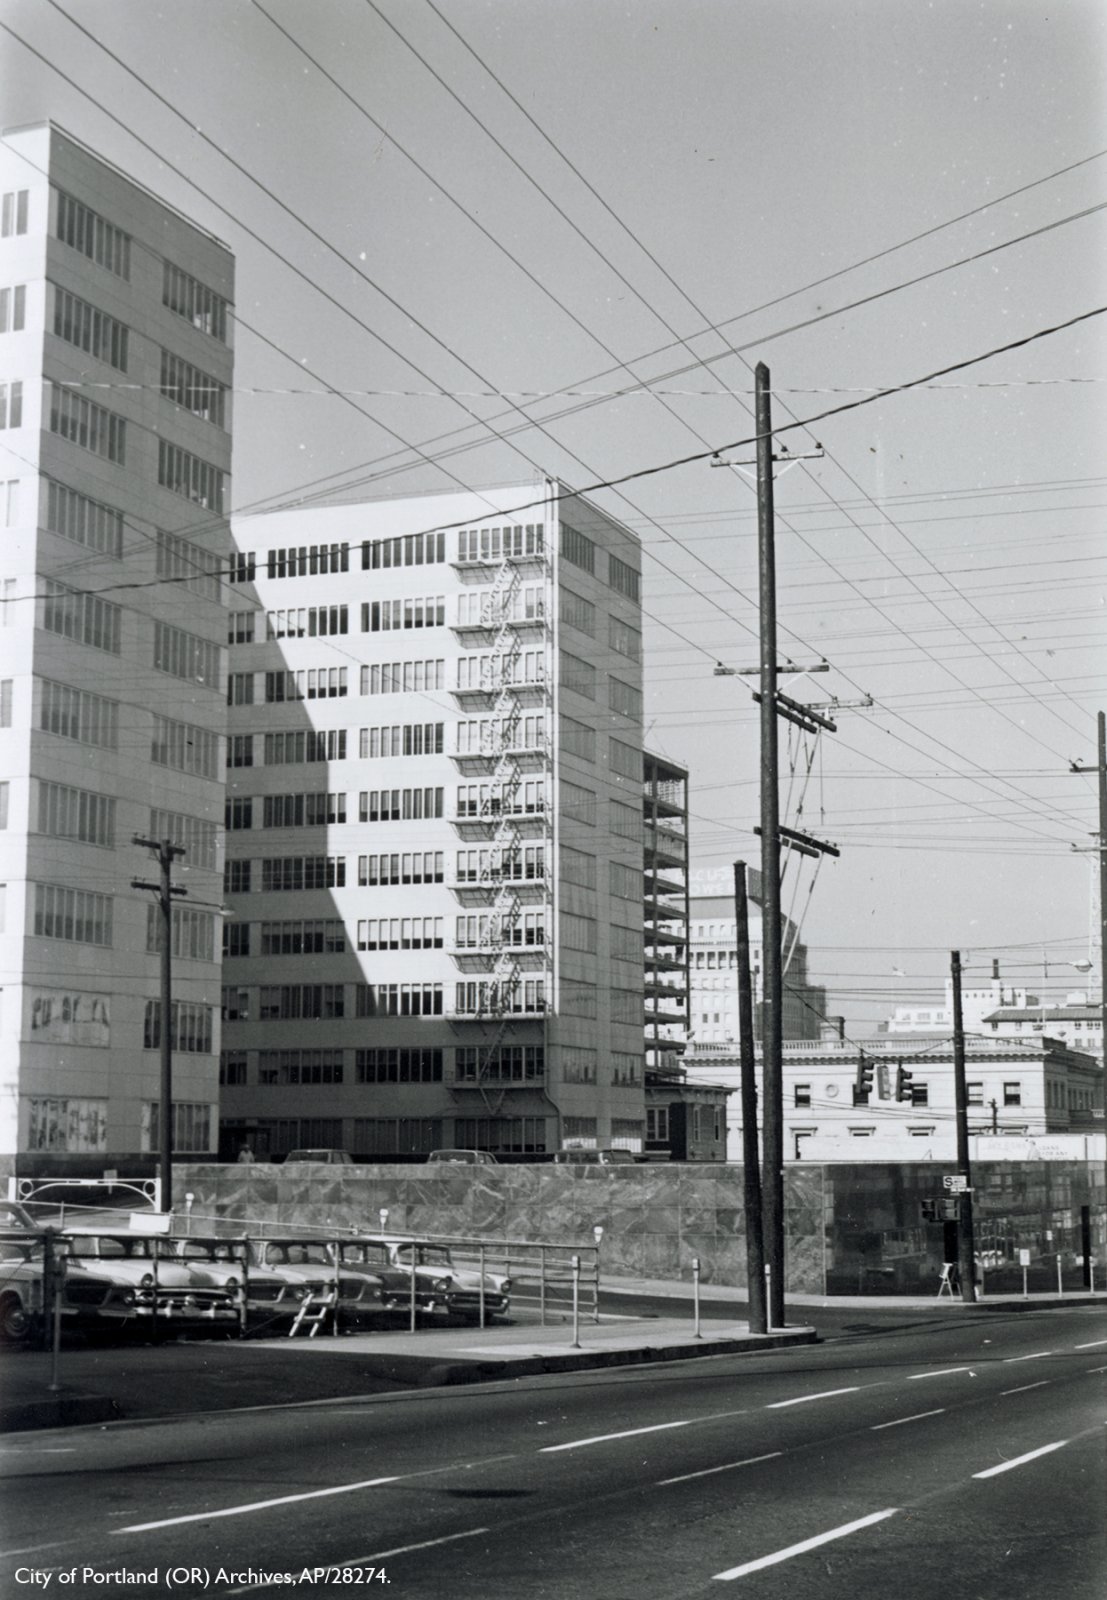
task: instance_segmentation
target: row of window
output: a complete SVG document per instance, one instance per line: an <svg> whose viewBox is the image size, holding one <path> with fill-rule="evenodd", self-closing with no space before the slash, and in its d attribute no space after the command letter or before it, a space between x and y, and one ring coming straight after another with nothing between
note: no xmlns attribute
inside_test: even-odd
<svg viewBox="0 0 1107 1600"><path fill-rule="evenodd" d="M256 891L267 893L344 887L348 881L345 856L308 855L260 858L260 878L249 858L229 860L224 865L224 892L235 894ZM459 884L541 881L545 878L545 854L543 844L503 847L493 846L459 849L456 854L453 881ZM446 882L444 850L419 850L358 855L357 878L358 887L435 884ZM599 880L598 858L562 845L560 853L563 879L594 890ZM610 892L641 904L643 884L642 871L617 862L608 862ZM641 955L641 928L613 928L613 955L621 959L638 959Z"/></svg>
<svg viewBox="0 0 1107 1600"><path fill-rule="evenodd" d="M596 563L597 547L591 539L562 520L560 532L560 551L562 558L593 576L596 576ZM640 601L640 576L638 572L611 552L607 552L607 585L616 592L635 602Z"/></svg>
<svg viewBox="0 0 1107 1600"><path fill-rule="evenodd" d="M543 1013L546 1005L545 980L540 976L499 981L494 979L462 980L454 985L453 1015L474 1017ZM257 992L258 1021L338 1020L347 1016L345 984L298 983L282 985L262 985ZM355 984L354 1015L362 1019L379 1016L428 1016L445 1014L444 984L437 982ZM223 989L223 1018L230 1022L250 1019L250 990L229 985Z"/></svg>
<svg viewBox="0 0 1107 1600"><path fill-rule="evenodd" d="M507 1045L489 1050L461 1046L454 1051L454 1081L471 1084L541 1084L545 1078L545 1049L540 1045ZM414 1085L443 1083L446 1051L437 1047L367 1047L354 1050L354 1082L359 1085L380 1084ZM344 1080L347 1053L340 1049L283 1049L257 1052L257 1081L259 1085L341 1084ZM229 1050L222 1053L220 1063L220 1084L245 1085L248 1081L248 1052Z"/></svg>

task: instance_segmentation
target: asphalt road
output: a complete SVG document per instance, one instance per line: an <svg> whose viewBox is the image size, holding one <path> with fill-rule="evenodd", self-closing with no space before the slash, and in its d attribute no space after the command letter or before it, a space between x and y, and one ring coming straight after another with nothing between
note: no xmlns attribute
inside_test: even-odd
<svg viewBox="0 0 1107 1600"><path fill-rule="evenodd" d="M957 1309L878 1337L848 1331L816 1348L496 1384L135 1425L10 1436L0 1450L5 1520L0 1593L275 1595L286 1572L307 1597L392 1593L421 1600L628 1600L742 1593L754 1597L897 1600L1100 1600L1106 1591L1107 1313L1085 1307L1010 1314Z"/></svg>

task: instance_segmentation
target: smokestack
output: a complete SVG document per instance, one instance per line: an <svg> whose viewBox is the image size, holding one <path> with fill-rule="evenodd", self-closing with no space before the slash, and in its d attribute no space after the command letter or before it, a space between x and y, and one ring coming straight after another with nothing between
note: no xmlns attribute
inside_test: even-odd
<svg viewBox="0 0 1107 1600"><path fill-rule="evenodd" d="M993 958L993 971L992 976L994 981L998 981L1000 977L999 963L997 958Z"/></svg>

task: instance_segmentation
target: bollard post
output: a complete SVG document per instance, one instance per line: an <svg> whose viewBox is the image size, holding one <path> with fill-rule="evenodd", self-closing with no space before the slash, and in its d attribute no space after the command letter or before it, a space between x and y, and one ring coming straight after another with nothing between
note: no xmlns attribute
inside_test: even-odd
<svg viewBox="0 0 1107 1600"><path fill-rule="evenodd" d="M573 1336L570 1348L581 1348L579 1336L579 1294L581 1261L579 1254L573 1254L571 1258L572 1278L572 1328Z"/></svg>
<svg viewBox="0 0 1107 1600"><path fill-rule="evenodd" d="M485 1307L485 1247L482 1242L479 1247L479 1326L484 1329L486 1320Z"/></svg>
<svg viewBox="0 0 1107 1600"><path fill-rule="evenodd" d="M593 1229L595 1244L595 1274L593 1308L593 1320L597 1325L600 1321L599 1300L600 1276L600 1248L604 1232L602 1225L596 1224Z"/></svg>
<svg viewBox="0 0 1107 1600"><path fill-rule="evenodd" d="M378 1214L379 1218L380 1230L381 1235L383 1236L386 1228L389 1212L387 1208L380 1208Z"/></svg>
<svg viewBox="0 0 1107 1600"><path fill-rule="evenodd" d="M699 1298L700 1258L696 1257L692 1259L693 1293L694 1319L693 1337L697 1339L701 1338L700 1325L700 1305Z"/></svg>
<svg viewBox="0 0 1107 1600"><path fill-rule="evenodd" d="M1089 1291L1093 1296L1095 1292L1094 1267L1094 1260L1089 1259Z"/></svg>
<svg viewBox="0 0 1107 1600"><path fill-rule="evenodd" d="M1023 1298L1028 1300L1028 1268L1025 1264L1022 1266L1023 1284Z"/></svg>
<svg viewBox="0 0 1107 1600"><path fill-rule="evenodd" d="M544 1244L540 1249L540 1325L545 1327L546 1299L546 1253Z"/></svg>
<svg viewBox="0 0 1107 1600"><path fill-rule="evenodd" d="M56 1236L51 1235L48 1241L51 1265L50 1278L53 1290L51 1359L51 1369L48 1391L56 1394L61 1389L60 1375L61 1312L64 1289L64 1267Z"/></svg>
<svg viewBox="0 0 1107 1600"><path fill-rule="evenodd" d="M410 1331L414 1332L416 1328L416 1254L414 1240L411 1246L411 1280L410 1303Z"/></svg>
<svg viewBox="0 0 1107 1600"><path fill-rule="evenodd" d="M771 1289L772 1268L770 1264L766 1263L765 1268L765 1294L766 1316L766 1331L771 1330L773 1325L771 1308L772 1304Z"/></svg>
<svg viewBox="0 0 1107 1600"><path fill-rule="evenodd" d="M1057 1291L1059 1296L1063 1294L1062 1279L1062 1253L1058 1251L1056 1260L1057 1282Z"/></svg>
<svg viewBox="0 0 1107 1600"><path fill-rule="evenodd" d="M195 1198L193 1192L187 1192L185 1196L186 1224L186 1235L191 1237L191 1231L192 1211Z"/></svg>

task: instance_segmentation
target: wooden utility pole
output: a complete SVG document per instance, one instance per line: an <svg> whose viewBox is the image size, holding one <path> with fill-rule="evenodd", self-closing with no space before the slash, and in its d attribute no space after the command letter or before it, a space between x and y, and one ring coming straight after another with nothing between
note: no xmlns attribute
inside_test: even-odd
<svg viewBox="0 0 1107 1600"><path fill-rule="evenodd" d="M150 890L157 896L161 917L160 1010L159 1040L161 1065L159 1114L160 1174L160 1208L163 1213L172 1212L173 1122L172 1074L172 899L187 894L185 888L171 885L170 876L174 859L185 854L185 850L168 839L155 840L135 835L132 843L151 849L161 872L158 881L132 880L132 887Z"/></svg>
<svg viewBox="0 0 1107 1600"><path fill-rule="evenodd" d="M1096 771L1098 795L1098 825L1097 846L1099 862L1100 942L1101 1080L1104 1101L1104 1126L1107 1130L1107 716L1101 710L1097 716L1097 766L1093 770L1072 762L1071 771L1076 772ZM1107 1164L1104 1174L1104 1268L1107 1272Z"/></svg>
<svg viewBox="0 0 1107 1600"><path fill-rule="evenodd" d="M743 1178L750 1333L767 1333L765 1279L765 1263L758 1126L758 1110L747 894L745 862L734 862L734 879L737 934L737 983L743 1141Z"/></svg>
<svg viewBox="0 0 1107 1600"><path fill-rule="evenodd" d="M975 1262L972 1184L969 1152L967 1110L967 1094L961 988L961 965L959 951L951 951L954 1078L955 1092L957 1165L964 1187L958 1195L958 1256L961 1296L964 1302L975 1303Z"/></svg>
<svg viewBox="0 0 1107 1600"><path fill-rule="evenodd" d="M755 414L758 509L760 639L760 799L763 974L762 1070L763 1098L764 1215L769 1276L768 1316L770 1328L785 1326L785 1277L783 1148L782 1017L782 953L778 738L777 715L777 652L773 454L769 368L760 362L755 369Z"/></svg>

